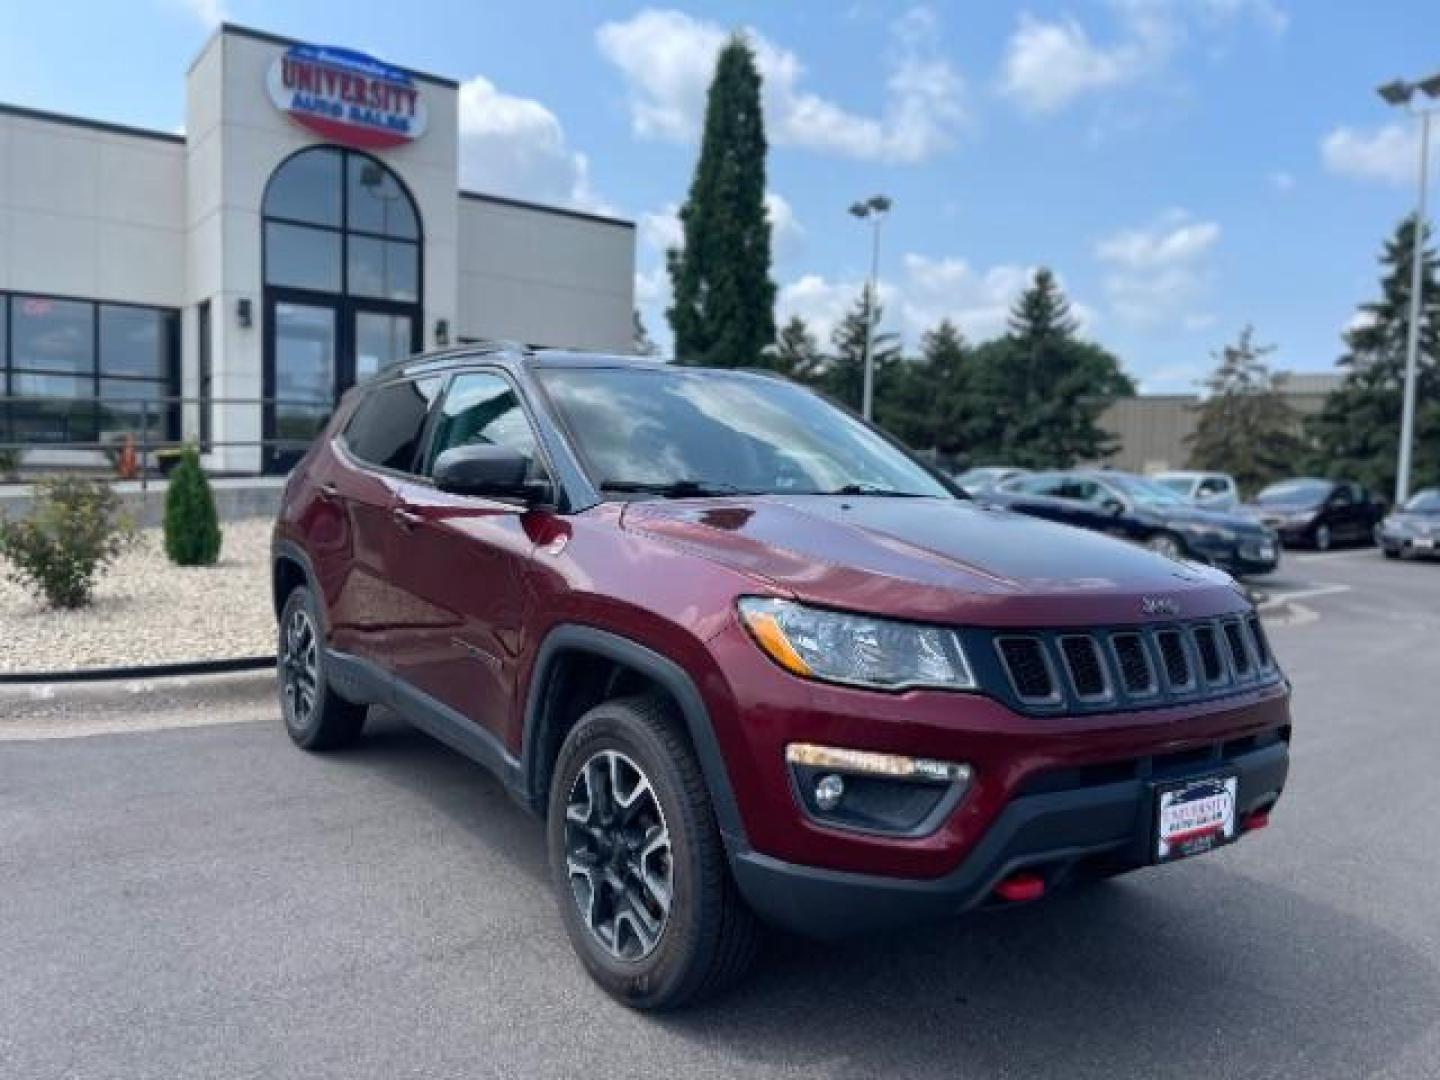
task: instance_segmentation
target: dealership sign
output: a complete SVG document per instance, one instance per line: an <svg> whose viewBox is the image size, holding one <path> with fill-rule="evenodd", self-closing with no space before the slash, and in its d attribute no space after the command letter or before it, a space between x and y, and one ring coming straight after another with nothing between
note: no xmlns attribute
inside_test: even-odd
<svg viewBox="0 0 1440 1080"><path fill-rule="evenodd" d="M427 107L413 75L361 53L344 49L297 43L272 63L266 83L273 103L300 124L326 138L359 148L381 149L406 143L420 136L426 128Z"/></svg>

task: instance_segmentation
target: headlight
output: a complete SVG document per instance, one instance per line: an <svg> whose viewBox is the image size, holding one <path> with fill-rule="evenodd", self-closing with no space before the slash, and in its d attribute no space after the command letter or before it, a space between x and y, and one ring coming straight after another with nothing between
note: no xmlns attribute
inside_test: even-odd
<svg viewBox="0 0 1440 1080"><path fill-rule="evenodd" d="M974 688L976 683L954 630L823 610L777 599L743 598L738 604L741 618L761 649L783 668L798 676L831 682L886 689L933 687L957 690Z"/></svg>
<svg viewBox="0 0 1440 1080"><path fill-rule="evenodd" d="M1178 526L1183 532L1196 537L1214 541L1227 542L1234 542L1237 537L1236 531L1230 527L1214 524L1193 522L1189 523L1182 523Z"/></svg>

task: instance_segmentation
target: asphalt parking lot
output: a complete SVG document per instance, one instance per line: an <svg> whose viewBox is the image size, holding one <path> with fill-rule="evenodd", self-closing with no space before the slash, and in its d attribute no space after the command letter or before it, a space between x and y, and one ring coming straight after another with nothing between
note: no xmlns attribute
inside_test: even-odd
<svg viewBox="0 0 1440 1080"><path fill-rule="evenodd" d="M148 701L78 707L0 698L0 1075L7 1077L168 1077L671 1076L1440 1077L1440 844L1434 828L1440 754L1440 564L1388 563L1373 550L1291 558L1266 588L1278 601L1271 642L1296 685L1292 784L1269 829L1230 849L1027 908L833 947L775 938L739 992L684 1015L637 1016L605 999L573 962L544 876L541 827L516 809L483 771L386 717L355 751L319 758L292 749L262 688L236 683L206 706Z"/></svg>

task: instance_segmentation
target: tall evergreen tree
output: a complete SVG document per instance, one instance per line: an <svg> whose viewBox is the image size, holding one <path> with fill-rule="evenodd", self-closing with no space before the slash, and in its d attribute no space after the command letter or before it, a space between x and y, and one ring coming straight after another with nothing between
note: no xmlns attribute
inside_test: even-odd
<svg viewBox="0 0 1440 1080"><path fill-rule="evenodd" d="M868 302L869 288L868 283L832 334L832 349L822 381L822 387L834 398L858 412L862 406L866 333L866 323L870 310ZM881 395L880 388L889 370L899 361L900 347L898 335L879 328L883 319L883 306L876 302L874 309L875 328L871 342L877 403Z"/></svg>
<svg viewBox="0 0 1440 1080"><path fill-rule="evenodd" d="M945 455L953 455L964 449L964 434L971 411L969 368L971 351L957 327L947 318L922 336L920 364L917 374L928 405L927 418L929 429L928 445Z"/></svg>
<svg viewBox="0 0 1440 1080"><path fill-rule="evenodd" d="M1190 438L1190 468L1230 473L1244 492L1252 492L1277 478L1294 472L1303 450L1298 434L1299 418L1278 387L1265 359L1275 346L1254 344L1252 327L1246 326L1233 344L1226 345L1219 354L1217 367L1203 383L1210 393L1200 406L1196 431Z"/></svg>
<svg viewBox="0 0 1440 1080"><path fill-rule="evenodd" d="M1414 215L1403 220L1385 244L1380 260L1382 270L1380 298L1362 305L1354 326L1342 336L1347 349L1337 362L1347 372L1343 385L1329 396L1321 413L1307 425L1315 443L1312 470L1339 478L1358 480L1385 498L1393 492L1396 476L1411 289L1411 259L1417 232ZM1420 351L1417 363L1416 419L1411 488L1440 483L1440 290L1435 253L1426 245L1422 259ZM1425 245L1430 233L1427 225L1419 242Z"/></svg>
<svg viewBox="0 0 1440 1080"><path fill-rule="evenodd" d="M674 301L667 313L674 334L676 359L681 362L731 367L755 365L775 337L773 309L776 288L771 278L771 228L764 203L766 142L760 96L761 82L752 48L738 32L721 49L709 92L702 145L688 197L679 214L683 229L683 247L666 253Z"/></svg>
<svg viewBox="0 0 1440 1080"><path fill-rule="evenodd" d="M973 464L1002 463L1041 468L1067 467L1077 462L1101 460L1114 450L1115 439L1097 425L1099 416L1115 399L1135 393L1134 383L1122 372L1118 359L1102 347L1075 337L1079 324L1051 272L1042 268L1011 310L1008 335L977 347L972 360L971 409L964 430L966 460Z"/></svg>
<svg viewBox="0 0 1440 1080"><path fill-rule="evenodd" d="M767 352L767 365L790 378L805 382L815 381L819 377L823 364L823 357L817 340L803 319L794 314L782 327L774 347Z"/></svg>

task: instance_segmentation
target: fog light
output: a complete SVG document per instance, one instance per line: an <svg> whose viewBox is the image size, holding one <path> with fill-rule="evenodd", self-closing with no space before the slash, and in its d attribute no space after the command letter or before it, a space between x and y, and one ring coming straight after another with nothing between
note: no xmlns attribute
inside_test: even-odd
<svg viewBox="0 0 1440 1080"><path fill-rule="evenodd" d="M844 780L837 774L827 774L817 782L814 795L817 808L824 812L832 811L840 802L844 794L845 789Z"/></svg>

